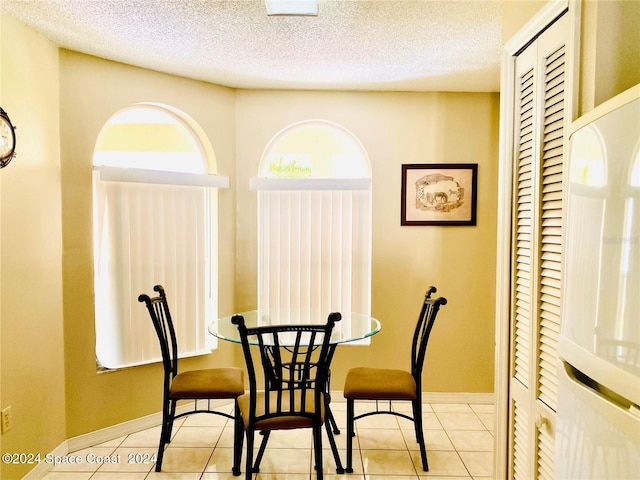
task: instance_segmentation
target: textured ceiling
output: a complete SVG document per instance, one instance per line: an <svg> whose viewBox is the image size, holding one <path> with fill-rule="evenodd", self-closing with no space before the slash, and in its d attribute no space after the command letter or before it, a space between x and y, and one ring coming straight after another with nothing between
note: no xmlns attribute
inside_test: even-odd
<svg viewBox="0 0 640 480"><path fill-rule="evenodd" d="M2 10L31 27L61 47L124 63L237 88L411 91L499 91L499 63L501 35L501 6L498 0L319 0L319 15L308 17L267 16L264 1L256 0L1 0Z"/></svg>

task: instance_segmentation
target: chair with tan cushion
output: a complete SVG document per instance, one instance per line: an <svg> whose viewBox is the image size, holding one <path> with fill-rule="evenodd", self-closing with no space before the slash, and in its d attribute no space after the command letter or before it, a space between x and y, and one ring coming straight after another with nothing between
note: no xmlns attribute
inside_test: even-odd
<svg viewBox="0 0 640 480"><path fill-rule="evenodd" d="M141 303L145 303L159 339L164 370L163 393L163 418L155 471L161 471L165 446L170 442L174 419L196 413L207 413L219 415L235 420L238 416L237 402L235 402L235 416L223 410L217 410L211 400L234 400L244 393L244 376L241 368L215 368L187 371L178 373L178 352L176 335L164 288L160 285L156 285L153 290L159 294L154 298L142 293L138 298ZM234 444L234 460L233 471L234 475L240 475L241 442L237 441L237 422L235 422L236 432L236 440ZM194 400L193 409L176 414L177 403L181 400Z"/></svg>
<svg viewBox="0 0 640 480"><path fill-rule="evenodd" d="M233 316L232 321L238 327L246 363L249 382L249 392L237 399L246 436L246 479L250 480L259 467L271 431L309 428L313 430L314 456L317 478L322 480L322 428L324 424L338 467L338 472L343 473L328 419L328 401L326 388L331 356L330 338L335 323L341 319L340 313L331 313L326 324L302 325L273 325L248 328L242 315ZM254 464L254 438L256 430L264 435Z"/></svg>
<svg viewBox="0 0 640 480"><path fill-rule="evenodd" d="M349 370L345 379L344 396L347 400L347 449L346 472L353 472L352 460L353 452L353 439L355 427L355 420L372 415L383 414L391 414L411 420L414 424L416 440L420 448L422 464L424 471L428 471L428 465L422 425L422 404L421 396L422 372L428 340L436 317L441 306L446 305L447 301L443 296L432 300L431 294L436 292L436 288L431 286L427 291L417 324L414 332L411 351L411 370L363 367L356 367ZM355 415L355 400L370 401L375 401L375 410ZM413 416L391 409L394 401L411 401ZM388 408L380 409L380 401L388 402Z"/></svg>

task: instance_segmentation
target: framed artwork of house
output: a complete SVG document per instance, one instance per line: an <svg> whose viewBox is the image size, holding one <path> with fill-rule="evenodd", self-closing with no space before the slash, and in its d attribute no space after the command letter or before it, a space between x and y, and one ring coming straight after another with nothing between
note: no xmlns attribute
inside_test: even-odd
<svg viewBox="0 0 640 480"><path fill-rule="evenodd" d="M406 226L445 225L476 225L477 183L477 164L402 164L401 204L401 225Z"/></svg>

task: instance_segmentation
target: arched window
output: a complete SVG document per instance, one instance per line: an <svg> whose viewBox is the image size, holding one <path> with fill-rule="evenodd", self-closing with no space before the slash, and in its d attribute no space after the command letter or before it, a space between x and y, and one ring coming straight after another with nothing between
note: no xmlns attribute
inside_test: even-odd
<svg viewBox="0 0 640 480"><path fill-rule="evenodd" d="M338 311L347 316L351 312L370 314L371 292L371 177L369 160L363 147L352 133L333 123L317 120L297 123L286 128L275 136L264 151L259 168L259 177L251 179L251 188L258 191L258 308L262 315L278 315L279 321L300 322L325 322L329 312Z"/></svg>
<svg viewBox="0 0 640 480"><path fill-rule="evenodd" d="M154 284L161 284L166 288L176 327L180 351L184 356L206 353L214 346L212 336L207 334L207 319L217 317L217 187L228 186L228 179L207 174L215 172L215 159L210 145L196 123L183 113L166 106L154 104L136 104L118 112L109 119L98 136L93 158L94 170L94 277L96 324L96 353L98 361L103 367L116 368L157 361L161 358L157 338L145 309L137 300L139 293L150 293Z"/></svg>

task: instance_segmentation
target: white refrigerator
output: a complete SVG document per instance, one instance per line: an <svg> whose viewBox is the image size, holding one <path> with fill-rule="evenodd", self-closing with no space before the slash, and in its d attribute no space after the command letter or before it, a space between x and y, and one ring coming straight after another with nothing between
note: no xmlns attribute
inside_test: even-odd
<svg viewBox="0 0 640 480"><path fill-rule="evenodd" d="M605 480L640 479L640 84L601 105L576 121L571 127L569 145L567 199L565 214L565 237L561 331L559 339L558 404L555 441L555 479Z"/></svg>

